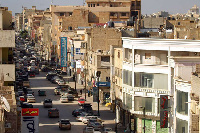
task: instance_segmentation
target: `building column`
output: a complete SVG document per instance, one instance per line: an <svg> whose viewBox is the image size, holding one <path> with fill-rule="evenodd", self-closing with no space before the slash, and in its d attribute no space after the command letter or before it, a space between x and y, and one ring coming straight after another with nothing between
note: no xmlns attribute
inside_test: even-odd
<svg viewBox="0 0 200 133"><path fill-rule="evenodd" d="M156 127L157 129L156 125L156 120L154 121L153 119L152 122L152 133L156 133Z"/></svg>
<svg viewBox="0 0 200 133"><path fill-rule="evenodd" d="M143 119L139 118L137 120L137 133L142 133L143 129L142 124L142 120Z"/></svg>

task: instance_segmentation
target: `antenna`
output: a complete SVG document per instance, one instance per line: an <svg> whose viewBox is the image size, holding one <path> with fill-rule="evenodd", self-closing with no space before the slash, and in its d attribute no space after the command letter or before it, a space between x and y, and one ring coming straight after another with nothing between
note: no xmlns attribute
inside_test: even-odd
<svg viewBox="0 0 200 133"><path fill-rule="evenodd" d="M2 104L2 108L3 108L8 112L10 112L10 106L6 98L2 96L1 99L3 101L1 101L3 105Z"/></svg>

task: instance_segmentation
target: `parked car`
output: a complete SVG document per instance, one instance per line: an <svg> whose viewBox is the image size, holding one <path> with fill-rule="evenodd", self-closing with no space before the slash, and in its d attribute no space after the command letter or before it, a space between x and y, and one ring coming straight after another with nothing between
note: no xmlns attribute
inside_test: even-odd
<svg viewBox="0 0 200 133"><path fill-rule="evenodd" d="M19 96L19 100L23 102L27 101L26 100L24 96Z"/></svg>
<svg viewBox="0 0 200 133"><path fill-rule="evenodd" d="M29 76L31 77L35 77L35 72L29 72Z"/></svg>
<svg viewBox="0 0 200 133"><path fill-rule="evenodd" d="M68 102L68 100L67 96L61 96L60 101L62 102L60 103L64 103Z"/></svg>
<svg viewBox="0 0 200 133"><path fill-rule="evenodd" d="M116 132L112 131L112 128L106 127L105 129L104 127L102 133L114 133Z"/></svg>
<svg viewBox="0 0 200 133"><path fill-rule="evenodd" d="M70 86L68 85L59 85L57 88L61 89L62 91L66 91L70 89Z"/></svg>
<svg viewBox="0 0 200 133"><path fill-rule="evenodd" d="M94 133L94 129L95 128L91 127L86 126L83 130L83 133Z"/></svg>
<svg viewBox="0 0 200 133"><path fill-rule="evenodd" d="M84 112L83 112L78 116L76 118L77 121L81 121L81 123L83 119L88 116L91 116L91 114Z"/></svg>
<svg viewBox="0 0 200 133"><path fill-rule="evenodd" d="M28 103L23 102L21 105L21 108L33 108L33 105Z"/></svg>
<svg viewBox="0 0 200 133"><path fill-rule="evenodd" d="M85 112L85 110L81 108L79 109L75 109L72 113L73 116L77 117L78 116L83 112Z"/></svg>
<svg viewBox="0 0 200 133"><path fill-rule="evenodd" d="M87 125L87 126L91 126L93 124L91 123L97 122L97 119L89 119Z"/></svg>
<svg viewBox="0 0 200 133"><path fill-rule="evenodd" d="M83 118L82 121L84 124L87 124L90 119L96 119L98 123L99 122L104 122L97 116L87 116Z"/></svg>
<svg viewBox="0 0 200 133"><path fill-rule="evenodd" d="M55 76L57 76L57 73L51 73L53 72L49 73L46 75L46 79L50 80Z"/></svg>
<svg viewBox="0 0 200 133"><path fill-rule="evenodd" d="M65 85L65 81L64 80L60 80L56 83L58 83L58 85Z"/></svg>
<svg viewBox="0 0 200 133"><path fill-rule="evenodd" d="M27 96L27 102L29 103L32 102L30 103L35 103L35 97L33 96Z"/></svg>
<svg viewBox="0 0 200 133"><path fill-rule="evenodd" d="M52 108L48 110L48 117L58 117L59 119L59 110L56 108Z"/></svg>
<svg viewBox="0 0 200 133"><path fill-rule="evenodd" d="M95 129L102 129L103 127L102 123L100 122L92 122L91 125L89 125L87 126L91 126Z"/></svg>
<svg viewBox="0 0 200 133"><path fill-rule="evenodd" d="M54 89L54 94L56 95L60 95L61 93L61 89L57 88Z"/></svg>
<svg viewBox="0 0 200 133"><path fill-rule="evenodd" d="M83 98L79 98L78 101L78 105L81 105L85 103L85 99Z"/></svg>
<svg viewBox="0 0 200 133"><path fill-rule="evenodd" d="M54 76L53 78L52 76L51 83L57 84L58 81L62 79L62 78L58 76Z"/></svg>
<svg viewBox="0 0 200 133"><path fill-rule="evenodd" d="M71 124L69 119L61 119L59 122L58 120L59 124L59 128L62 129L66 129L71 130Z"/></svg>
<svg viewBox="0 0 200 133"><path fill-rule="evenodd" d="M84 103L86 104L82 104L81 107L87 112L93 113L92 105L89 103Z"/></svg>
<svg viewBox="0 0 200 133"><path fill-rule="evenodd" d="M44 99L43 104L44 107L47 107L52 108L52 100L50 99Z"/></svg>
<svg viewBox="0 0 200 133"><path fill-rule="evenodd" d="M72 94L68 94L67 97L69 101L74 101L74 96Z"/></svg>

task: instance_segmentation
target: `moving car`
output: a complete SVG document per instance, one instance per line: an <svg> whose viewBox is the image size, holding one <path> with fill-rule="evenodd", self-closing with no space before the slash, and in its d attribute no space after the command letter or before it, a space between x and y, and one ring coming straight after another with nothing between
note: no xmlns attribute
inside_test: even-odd
<svg viewBox="0 0 200 133"><path fill-rule="evenodd" d="M44 99L43 104L44 107L47 107L52 108L52 100L50 99Z"/></svg>
<svg viewBox="0 0 200 133"><path fill-rule="evenodd" d="M59 119L59 110L56 108L52 108L48 110L48 117L58 117Z"/></svg>
<svg viewBox="0 0 200 133"><path fill-rule="evenodd" d="M91 126L95 129L102 129L103 127L102 123L98 122L94 122L89 125L87 126Z"/></svg>
<svg viewBox="0 0 200 133"><path fill-rule="evenodd" d="M61 119L59 122L58 120L59 124L59 128L62 129L66 129L71 130L71 124L69 119Z"/></svg>
<svg viewBox="0 0 200 133"><path fill-rule="evenodd" d="M35 72L29 72L29 76L31 77L35 77Z"/></svg>
<svg viewBox="0 0 200 133"><path fill-rule="evenodd" d="M42 90L39 90L38 93L39 96L46 96L46 91Z"/></svg>
<svg viewBox="0 0 200 133"><path fill-rule="evenodd" d="M61 96L60 101L62 102L60 103L64 103L68 102L68 100L67 96Z"/></svg>
<svg viewBox="0 0 200 133"><path fill-rule="evenodd" d="M21 104L21 108L33 108L33 105L28 103L25 103L25 102Z"/></svg>

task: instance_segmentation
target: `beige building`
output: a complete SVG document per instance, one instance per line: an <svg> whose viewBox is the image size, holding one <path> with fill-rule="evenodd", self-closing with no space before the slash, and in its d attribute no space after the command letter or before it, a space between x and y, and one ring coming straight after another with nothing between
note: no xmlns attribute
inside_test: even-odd
<svg viewBox="0 0 200 133"><path fill-rule="evenodd" d="M14 89L15 73L15 65L13 61L13 56L12 52L15 47L15 32L12 28L11 23L12 25L12 12L8 11L8 7L1 7L0 12L0 73L1 77L0 86L0 95L2 99L2 96L6 98L8 102L10 107L10 111L8 110L5 111L2 107L2 103L0 106L1 109L0 114L0 131L2 131L6 133L16 133L18 129L17 128L17 109L15 95Z"/></svg>
<svg viewBox="0 0 200 133"><path fill-rule="evenodd" d="M23 22L23 14L21 13L16 13L15 16L15 30L17 31L21 31L22 30Z"/></svg>

